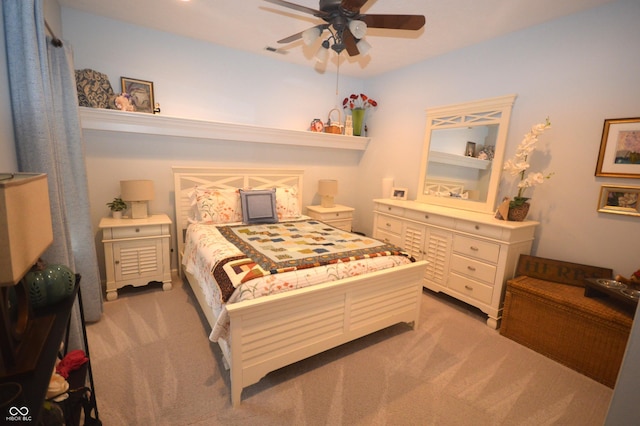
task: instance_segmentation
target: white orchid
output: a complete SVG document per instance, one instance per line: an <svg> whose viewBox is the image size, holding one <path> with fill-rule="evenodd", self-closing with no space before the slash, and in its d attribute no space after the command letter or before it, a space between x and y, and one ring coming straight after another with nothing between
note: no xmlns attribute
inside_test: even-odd
<svg viewBox="0 0 640 426"><path fill-rule="evenodd" d="M525 176L525 173L530 167L528 160L529 155L533 152L538 141L538 136L542 134L551 124L548 117L544 123L535 124L529 133L525 134L523 139L519 145L513 159L510 159L505 162L503 169L508 172L513 176L520 176L520 181L518 184L518 194L510 203L511 207L521 205L529 199L522 196L525 189L543 183L545 179L550 178L552 174L544 175L541 172L531 173Z"/></svg>

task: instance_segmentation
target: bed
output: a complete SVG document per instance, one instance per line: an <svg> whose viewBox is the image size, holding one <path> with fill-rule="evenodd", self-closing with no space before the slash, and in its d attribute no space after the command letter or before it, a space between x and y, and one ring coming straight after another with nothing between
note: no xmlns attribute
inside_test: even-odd
<svg viewBox="0 0 640 426"><path fill-rule="evenodd" d="M225 367L230 370L231 402L235 408L240 404L243 389L257 382L268 373L324 351L398 323L405 322L415 327L418 322L422 291L422 282L426 265L425 261L402 263L397 266L278 293L216 306L212 300L219 296L208 289L207 277L194 272L194 268L183 267L185 248L190 252L194 250L189 235L196 232L197 226L190 226L193 209L193 188L227 190L247 188L257 190L293 188L298 206L302 206L303 171L293 170L184 167L173 167L175 198L176 229L180 272L187 280L212 330L210 339L219 343ZM216 333L223 313L227 322L222 333ZM306 218L288 219L296 223ZM301 271L291 271L286 274L295 274ZM210 233L220 232L211 228Z"/></svg>

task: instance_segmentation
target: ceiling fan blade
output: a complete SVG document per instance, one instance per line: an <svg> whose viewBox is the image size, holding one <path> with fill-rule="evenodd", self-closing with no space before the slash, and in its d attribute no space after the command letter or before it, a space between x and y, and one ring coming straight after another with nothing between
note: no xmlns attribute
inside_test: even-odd
<svg viewBox="0 0 640 426"><path fill-rule="evenodd" d="M365 22L369 28L399 29L406 30L419 30L424 26L426 21L424 15L387 15L380 14L376 15L362 15L359 19Z"/></svg>
<svg viewBox="0 0 640 426"><path fill-rule="evenodd" d="M277 41L277 43L282 44L284 44L292 42L298 40L302 38L303 31L296 34L294 34L290 36Z"/></svg>
<svg viewBox="0 0 640 426"><path fill-rule="evenodd" d="M278 40L278 43L284 44L292 42L302 38L306 30L305 30L298 33L292 35L288 37ZM316 28L320 30L320 35L321 35L323 31L329 27L329 24L322 24L314 27L309 28L308 30L312 28Z"/></svg>
<svg viewBox="0 0 640 426"><path fill-rule="evenodd" d="M342 40L349 56L356 56L360 53L357 47L357 41L351 32L348 27L343 30Z"/></svg>
<svg viewBox="0 0 640 426"><path fill-rule="evenodd" d="M359 13L360 9L366 4L368 0L342 0L341 7L343 9L349 11L353 13Z"/></svg>
<svg viewBox="0 0 640 426"><path fill-rule="evenodd" d="M289 2L281 0L264 0L264 1L281 6L285 7L305 13L307 13L316 16L321 17L326 15L326 13L319 10L314 9L299 5Z"/></svg>

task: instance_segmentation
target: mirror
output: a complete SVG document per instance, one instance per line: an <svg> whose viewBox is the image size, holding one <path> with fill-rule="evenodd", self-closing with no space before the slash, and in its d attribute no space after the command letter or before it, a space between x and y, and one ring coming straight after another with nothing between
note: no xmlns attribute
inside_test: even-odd
<svg viewBox="0 0 640 426"><path fill-rule="evenodd" d="M427 124L422 158L417 201L430 204L434 204L486 213L494 213L496 206L496 200L502 167L511 111L516 95L500 97L442 107L427 109Z"/></svg>

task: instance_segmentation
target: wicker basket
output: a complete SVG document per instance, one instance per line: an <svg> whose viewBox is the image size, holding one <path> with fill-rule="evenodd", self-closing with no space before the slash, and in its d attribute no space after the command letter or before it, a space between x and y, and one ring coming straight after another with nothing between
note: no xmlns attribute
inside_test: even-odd
<svg viewBox="0 0 640 426"><path fill-rule="evenodd" d="M341 114L339 109L335 108L329 111L328 120L324 127L325 133L339 134L343 134L343 127L344 127L341 123ZM331 120L331 115L333 111L338 111L338 121L336 122Z"/></svg>

